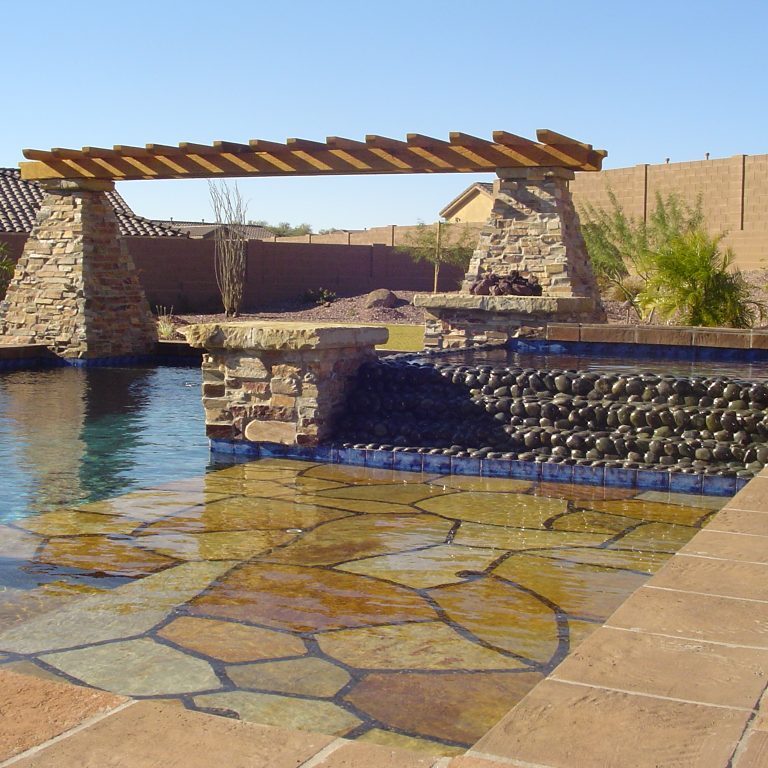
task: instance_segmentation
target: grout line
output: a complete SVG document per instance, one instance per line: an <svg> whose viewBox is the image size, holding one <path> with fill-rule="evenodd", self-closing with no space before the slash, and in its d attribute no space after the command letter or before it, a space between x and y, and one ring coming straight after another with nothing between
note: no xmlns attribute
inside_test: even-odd
<svg viewBox="0 0 768 768"><path fill-rule="evenodd" d="M693 541L696 541L696 537L701 535L703 533L724 533L730 536L748 536L753 539L764 539L768 538L768 534L764 535L761 533L743 533L740 531L725 531L719 528L714 528L712 522L705 528L703 528L684 546L689 547Z"/></svg>
<svg viewBox="0 0 768 768"><path fill-rule="evenodd" d="M342 747L350 741L342 738L336 738L317 753L298 765L297 768L314 768L324 762L325 758Z"/></svg>
<svg viewBox="0 0 768 768"><path fill-rule="evenodd" d="M29 749L10 758L0 764L0 768L4 768L18 762L23 759L34 755L57 743L62 741L86 729L111 716L120 712L136 703L138 700L130 700L112 709L94 716L74 727L43 743L30 748Z"/></svg>
<svg viewBox="0 0 768 768"><path fill-rule="evenodd" d="M493 762L497 764L513 766L517 768L552 768L552 766L539 763L533 763L513 758L509 758L479 751L474 749L469 749L464 756L477 758Z"/></svg>
<svg viewBox="0 0 768 768"><path fill-rule="evenodd" d="M640 691L635 691L616 687L592 684L574 680L558 677L550 677L549 680L566 684L574 685L591 689L616 692L633 696L648 698L692 705L710 707L727 710L752 713L754 710L750 707L739 707L728 705L712 703L667 696Z"/></svg>
<svg viewBox="0 0 768 768"><path fill-rule="evenodd" d="M744 507L728 505L728 506L721 509L720 512L724 512L735 511L751 513L753 512L761 514L768 514L768 510L757 509L753 507Z"/></svg>
<svg viewBox="0 0 768 768"><path fill-rule="evenodd" d="M651 584L644 584L643 588L661 591L674 592L684 594L692 594L701 596L712 597L764 604L768 603L768 599L749 598L710 592L706 592L688 589L683 589L672 587L658 586Z"/></svg>
<svg viewBox="0 0 768 768"><path fill-rule="evenodd" d="M768 562L763 562L735 559L728 557L720 557L709 555L698 554L686 552L677 552L674 557L686 557L732 563L737 564L757 565L760 566L768 567Z"/></svg>
<svg viewBox="0 0 768 768"><path fill-rule="evenodd" d="M768 651L768 646L761 646L731 643L704 638L685 635L676 635L660 632L656 632L639 628L631 628L614 625L606 623L602 627L614 630L647 635L658 637L702 643L706 643L719 646L737 649L746 649L762 651Z"/></svg>

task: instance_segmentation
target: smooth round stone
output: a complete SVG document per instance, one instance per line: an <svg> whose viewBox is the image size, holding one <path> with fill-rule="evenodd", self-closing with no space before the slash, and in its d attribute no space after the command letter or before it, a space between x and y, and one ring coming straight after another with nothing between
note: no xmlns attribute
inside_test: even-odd
<svg viewBox="0 0 768 768"><path fill-rule="evenodd" d="M696 461L709 462L712 458L712 453L709 448L702 447L695 450L695 457Z"/></svg>

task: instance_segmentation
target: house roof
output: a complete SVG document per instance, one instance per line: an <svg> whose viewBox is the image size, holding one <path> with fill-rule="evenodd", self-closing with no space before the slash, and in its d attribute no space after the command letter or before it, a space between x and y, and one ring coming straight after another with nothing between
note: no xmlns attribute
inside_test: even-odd
<svg viewBox="0 0 768 768"><path fill-rule="evenodd" d="M207 223L203 222L168 220L154 220L158 225L169 226L178 229L189 236L195 238L207 238L212 237L216 229L221 225L213 222ZM265 227L256 225L245 225L244 228L247 239L258 240L273 240L276 234L271 230Z"/></svg>
<svg viewBox="0 0 768 768"><path fill-rule="evenodd" d="M18 168L0 168L0 232L23 233L30 232L45 192L38 182L21 180ZM117 214L121 236L182 237L186 235L174 227L160 224L136 215L121 196L115 191L105 193Z"/></svg>
<svg viewBox="0 0 768 768"><path fill-rule="evenodd" d="M468 187L442 209L440 210L439 215L443 218L450 219L455 209L459 209L473 197L478 194L483 194L491 197L493 193L493 184L486 182L476 182Z"/></svg>

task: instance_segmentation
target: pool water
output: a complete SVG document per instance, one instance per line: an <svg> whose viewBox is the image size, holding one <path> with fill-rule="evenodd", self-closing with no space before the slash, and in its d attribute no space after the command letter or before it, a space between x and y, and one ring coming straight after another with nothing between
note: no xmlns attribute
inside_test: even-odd
<svg viewBox="0 0 768 768"><path fill-rule="evenodd" d="M188 708L264 723L446 754L461 752L477 740L696 532L723 503L723 499L612 488L542 484L512 479L430 475L266 458L94 501L70 503L63 508L6 521L0 532L0 663L18 671L54 676L129 696L177 700Z"/></svg>
<svg viewBox="0 0 768 768"><path fill-rule="evenodd" d="M107 368L58 368L50 370L0 373L0 464L2 471L0 502L0 523L75 502L107 498L145 485L204 473L209 457L200 392L200 367Z"/></svg>
<svg viewBox="0 0 768 768"><path fill-rule="evenodd" d="M765 381L768 377L768 360L757 361L733 360L690 360L681 356L688 351L685 347L677 350L681 357L676 357L668 351L656 356L645 355L637 356L637 351L624 356L600 354L574 354L564 351L560 353L546 352L527 352L504 348L461 350L444 352L429 359L432 364L483 365L505 366L546 370L567 370L623 373L632 372L650 372L661 375L672 375L690 377L726 376L740 379Z"/></svg>

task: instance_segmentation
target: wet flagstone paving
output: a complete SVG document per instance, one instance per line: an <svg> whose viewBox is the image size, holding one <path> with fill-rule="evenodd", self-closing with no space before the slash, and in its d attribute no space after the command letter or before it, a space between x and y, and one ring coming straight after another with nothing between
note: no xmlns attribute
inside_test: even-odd
<svg viewBox="0 0 768 768"><path fill-rule="evenodd" d="M717 498L476 477L442 476L268 459L104 501L25 518L0 528L0 663L129 696L178 700L188 708L259 722L446 754L459 753L478 739L697 531L724 502Z"/></svg>

